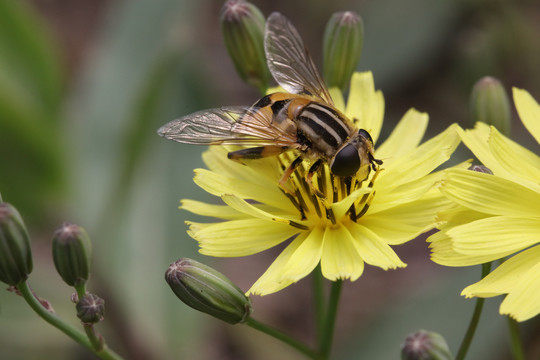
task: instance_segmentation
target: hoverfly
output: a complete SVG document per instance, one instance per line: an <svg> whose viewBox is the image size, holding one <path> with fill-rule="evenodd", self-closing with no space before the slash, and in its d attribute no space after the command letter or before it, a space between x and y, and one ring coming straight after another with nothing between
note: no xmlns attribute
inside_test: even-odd
<svg viewBox="0 0 540 360"><path fill-rule="evenodd" d="M282 187L296 167L305 159L313 161L305 180L311 185L312 176L324 163L328 164L331 172L335 175L351 179L361 168L366 177L358 180L363 181L382 161L374 158L372 138L366 130L356 128L352 121L335 107L329 92L314 64L298 32L285 16L274 12L267 20L265 31L264 45L268 67L275 80L287 93L279 92L264 96L250 107L224 107L197 112L169 122L158 130L158 134L166 138L182 143L206 145L241 145L249 147L228 153L228 158L241 162L245 159L255 159L271 156L275 156L290 150L297 150L300 154L284 172L280 182Z"/></svg>

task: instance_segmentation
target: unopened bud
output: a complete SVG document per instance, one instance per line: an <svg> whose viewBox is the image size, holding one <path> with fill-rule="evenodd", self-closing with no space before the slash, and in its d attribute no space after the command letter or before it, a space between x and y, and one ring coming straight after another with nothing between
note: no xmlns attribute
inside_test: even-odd
<svg viewBox="0 0 540 360"><path fill-rule="evenodd" d="M483 165L472 165L467 169L469 170L488 174L493 175L493 172L487 167Z"/></svg>
<svg viewBox="0 0 540 360"><path fill-rule="evenodd" d="M428 332L424 330L420 330L407 336L403 345L402 343L401 360L452 360L454 359L450 351L446 342L442 336L434 332Z"/></svg>
<svg viewBox="0 0 540 360"><path fill-rule="evenodd" d="M266 92L270 78L270 74L266 62L266 58L264 50L264 40L265 18L258 8L249 2L242 0L228 0L222 8L220 17L221 29L228 52L235 66L238 73L243 80L250 85L257 87L262 93Z"/></svg>
<svg viewBox="0 0 540 360"><path fill-rule="evenodd" d="M95 294L87 293L80 300L76 305L77 317L84 323L90 324L99 322L103 319L104 309L104 300L99 297Z"/></svg>
<svg viewBox="0 0 540 360"><path fill-rule="evenodd" d="M510 101L507 93L500 81L492 77L484 77L477 82L473 88L471 95L471 116L472 124L479 121L493 126L499 130L503 135L510 136L511 118Z"/></svg>
<svg viewBox="0 0 540 360"><path fill-rule="evenodd" d="M75 287L84 284L88 279L90 270L91 258L91 242L88 235L84 229L76 224L65 223L53 234L52 245L52 250L54 263L58 273L67 284Z"/></svg>
<svg viewBox="0 0 540 360"><path fill-rule="evenodd" d="M181 258L170 265L165 275L165 279L177 297L190 307L232 324L240 323L246 321L251 312L251 302L244 294L234 283L221 273L210 267L191 259Z"/></svg>
<svg viewBox="0 0 540 360"><path fill-rule="evenodd" d="M333 14L326 26L323 41L324 67L324 77L329 87L338 87L344 90L348 85L352 75L358 64L361 55L363 42L363 22L361 18L357 13L350 11L346 11Z"/></svg>
<svg viewBox="0 0 540 360"><path fill-rule="evenodd" d="M31 272L33 267L29 236L23 221L18 211L12 205L5 203L0 203L0 281L12 286L14 286L26 280Z"/></svg>

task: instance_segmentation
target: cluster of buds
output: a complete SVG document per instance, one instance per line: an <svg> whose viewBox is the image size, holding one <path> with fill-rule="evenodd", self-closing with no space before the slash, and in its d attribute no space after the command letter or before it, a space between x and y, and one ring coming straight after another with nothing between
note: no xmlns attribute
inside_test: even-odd
<svg viewBox="0 0 540 360"><path fill-rule="evenodd" d="M228 0L222 8L220 20L223 37L229 54L241 79L247 83L258 88L262 93L266 92L271 77L267 66L264 45L265 18L259 9L249 2L242 0ZM359 61L362 49L363 39L363 22L359 15L351 11L335 13L330 19L326 27L323 40L324 56L324 76L329 87L338 87L343 90L349 84L350 78Z"/></svg>

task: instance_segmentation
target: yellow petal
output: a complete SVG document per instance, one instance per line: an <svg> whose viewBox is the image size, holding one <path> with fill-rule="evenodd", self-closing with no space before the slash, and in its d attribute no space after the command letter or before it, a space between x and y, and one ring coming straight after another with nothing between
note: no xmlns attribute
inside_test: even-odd
<svg viewBox="0 0 540 360"><path fill-rule="evenodd" d="M539 314L540 312L540 262L537 255L536 260L536 264L527 271L523 273L521 277L517 282L509 294L502 303L500 309L500 313L509 315L518 321L525 321Z"/></svg>
<svg viewBox="0 0 540 360"><path fill-rule="evenodd" d="M521 89L513 88L513 95L517 110L521 120L527 129L540 145L540 106L530 94L526 91Z"/></svg>
<svg viewBox="0 0 540 360"><path fill-rule="evenodd" d="M288 286L294 282L283 278L283 269L298 248L305 240L307 233L302 233L288 245L274 261L261 277L256 281L246 294L247 295L251 294L264 296L278 291Z"/></svg>
<svg viewBox="0 0 540 360"><path fill-rule="evenodd" d="M353 240L347 228L340 224L334 227L327 227L324 232L323 249L321 260L321 269L323 276L332 281L347 279L354 281L360 277L364 268L364 263L353 244Z"/></svg>
<svg viewBox="0 0 540 360"><path fill-rule="evenodd" d="M190 212L198 215L218 218L223 219L234 219L245 218L245 215L235 210L228 206L221 205L217 205L209 204L195 200L183 199L179 208Z"/></svg>
<svg viewBox="0 0 540 360"><path fill-rule="evenodd" d="M362 225L350 221L348 228L352 237L354 245L363 260L370 265L377 266L383 269L393 269L407 266L399 258L396 253L373 232L368 228Z"/></svg>
<svg viewBox="0 0 540 360"><path fill-rule="evenodd" d="M384 161L385 165L401 155L406 153L417 147L424 135L428 122L428 114L419 112L414 109L410 109L403 117L383 144L376 148L376 155L375 157Z"/></svg>
<svg viewBox="0 0 540 360"><path fill-rule="evenodd" d="M343 95L342 91L338 88L337 87L333 87L329 89L329 91L331 96L335 107L342 112L346 111L345 110L345 104Z"/></svg>
<svg viewBox="0 0 540 360"><path fill-rule="evenodd" d="M220 174L203 169L195 169L195 175L194 182L204 190L216 196L221 196L229 194L233 194L244 199L250 199L282 209L287 212L295 212L294 208L292 204L280 190L277 183L273 186L266 186L262 184L231 177L227 177Z"/></svg>
<svg viewBox="0 0 540 360"><path fill-rule="evenodd" d="M323 242L324 230L320 227L315 227L295 250L290 256L288 261L283 267L281 276L283 280L291 281L295 282L310 274L320 261L323 248Z"/></svg>
<svg viewBox="0 0 540 360"><path fill-rule="evenodd" d="M452 239L444 231L440 231L429 237L426 241L430 242L431 256L432 261L438 264L446 266L459 267L483 264L492 260L491 256L480 255L476 256L466 255L459 253L454 250Z"/></svg>
<svg viewBox="0 0 540 360"><path fill-rule="evenodd" d="M463 143L472 151L479 161L491 170L495 175L507 177L507 179L509 175L505 169L495 159L489 148L488 141L490 130L489 126L483 123L478 122L473 130L464 130L459 127L455 127Z"/></svg>
<svg viewBox="0 0 540 360"><path fill-rule="evenodd" d="M267 212L248 202L234 195L223 195L222 199L227 205L236 210L246 215L251 216L262 219L273 221L284 224L289 224L290 226L291 221L295 222L299 225L301 222L298 216L285 216L287 217L278 216L275 214Z"/></svg>
<svg viewBox="0 0 540 360"><path fill-rule="evenodd" d="M389 177L382 183L377 179L374 186L374 190L376 193L368 211L368 214L374 214L398 206L418 200L428 193L430 189L432 189L435 184L435 180L439 179L430 175L416 181L406 183L396 187L396 184L392 184L391 178Z"/></svg>
<svg viewBox="0 0 540 360"><path fill-rule="evenodd" d="M447 196L458 203L477 211L495 215L503 215L528 217L533 216L540 216L540 193L534 191L528 188L516 183L497 176L478 172L458 169L449 169L446 173L447 176L440 190Z"/></svg>
<svg viewBox="0 0 540 360"><path fill-rule="evenodd" d="M540 189L538 185L538 179L540 179L540 157L513 141L503 136L496 128L492 127L489 142L490 149L495 159L511 174L515 177L521 177L526 179L534 184L532 188Z"/></svg>
<svg viewBox="0 0 540 360"><path fill-rule="evenodd" d="M462 291L462 295L469 297L491 297L510 293L515 291L517 285L526 277L538 275L529 271L538 265L540 256L540 246L537 246L520 253L509 259L503 263L481 280L467 287Z"/></svg>
<svg viewBox="0 0 540 360"><path fill-rule="evenodd" d="M451 126L444 131L413 150L401 156L395 158L395 161L391 162L388 166L384 166L384 170L374 185L384 188L388 186L394 186L414 181L423 177L432 171L445 161L447 161L459 143L459 138L455 130L455 126Z"/></svg>
<svg viewBox="0 0 540 360"><path fill-rule="evenodd" d="M539 242L540 236L540 224L537 218L519 218L504 216L494 216L451 228L447 231L447 235L452 238L454 249L458 252L468 255L479 256L479 255L492 256L491 260L498 259L526 248Z"/></svg>
<svg viewBox="0 0 540 360"><path fill-rule="evenodd" d="M354 202L364 195L369 193L373 190L370 188L361 188L354 191L348 196L342 200L331 205L332 210L336 219L341 219L349 209Z"/></svg>
<svg viewBox="0 0 540 360"><path fill-rule="evenodd" d="M351 85L345 113L350 119L354 121L357 127L364 129L370 133L374 143L376 143L382 127L384 112L384 99L381 91L375 91L373 76L371 72L365 72L363 73L354 73L351 79Z"/></svg>
<svg viewBox="0 0 540 360"><path fill-rule="evenodd" d="M436 219L436 213L452 204L446 199L440 197L436 199L432 198L410 202L373 214L368 214L360 219L359 223L372 231L381 239L388 244L393 245L398 245L413 239L436 226L438 222Z"/></svg>
<svg viewBox="0 0 540 360"><path fill-rule="evenodd" d="M284 241L298 233L300 230L288 225L260 219L245 219L243 220L233 220L224 222L208 224L204 224L188 222L190 226L189 235L199 242L201 248L200 252L207 255L226 257L251 255L262 251L272 247Z"/></svg>

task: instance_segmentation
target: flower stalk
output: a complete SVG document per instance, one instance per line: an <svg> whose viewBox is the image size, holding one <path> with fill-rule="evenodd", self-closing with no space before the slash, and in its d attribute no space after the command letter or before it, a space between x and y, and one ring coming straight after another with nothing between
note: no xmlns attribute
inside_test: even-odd
<svg viewBox="0 0 540 360"><path fill-rule="evenodd" d="M477 328L485 300L484 298L477 298L474 310L466 333L463 339L457 354L455 360L464 360L467 353ZM491 263L486 263L482 265L481 279L485 278L489 274L491 267Z"/></svg>
<svg viewBox="0 0 540 360"><path fill-rule="evenodd" d="M38 301L26 282L23 282L16 286L16 287L30 307L43 319L47 322L61 331L69 337L81 345L93 352L95 355L104 360L120 360L123 358L117 354L106 346L102 344L97 349L85 334L79 331L63 321L58 316L47 309Z"/></svg>
<svg viewBox="0 0 540 360"><path fill-rule="evenodd" d="M514 360L525 360L525 356L519 330L519 325L516 320L512 319L511 317L507 317L508 327L510 336L512 352Z"/></svg>

